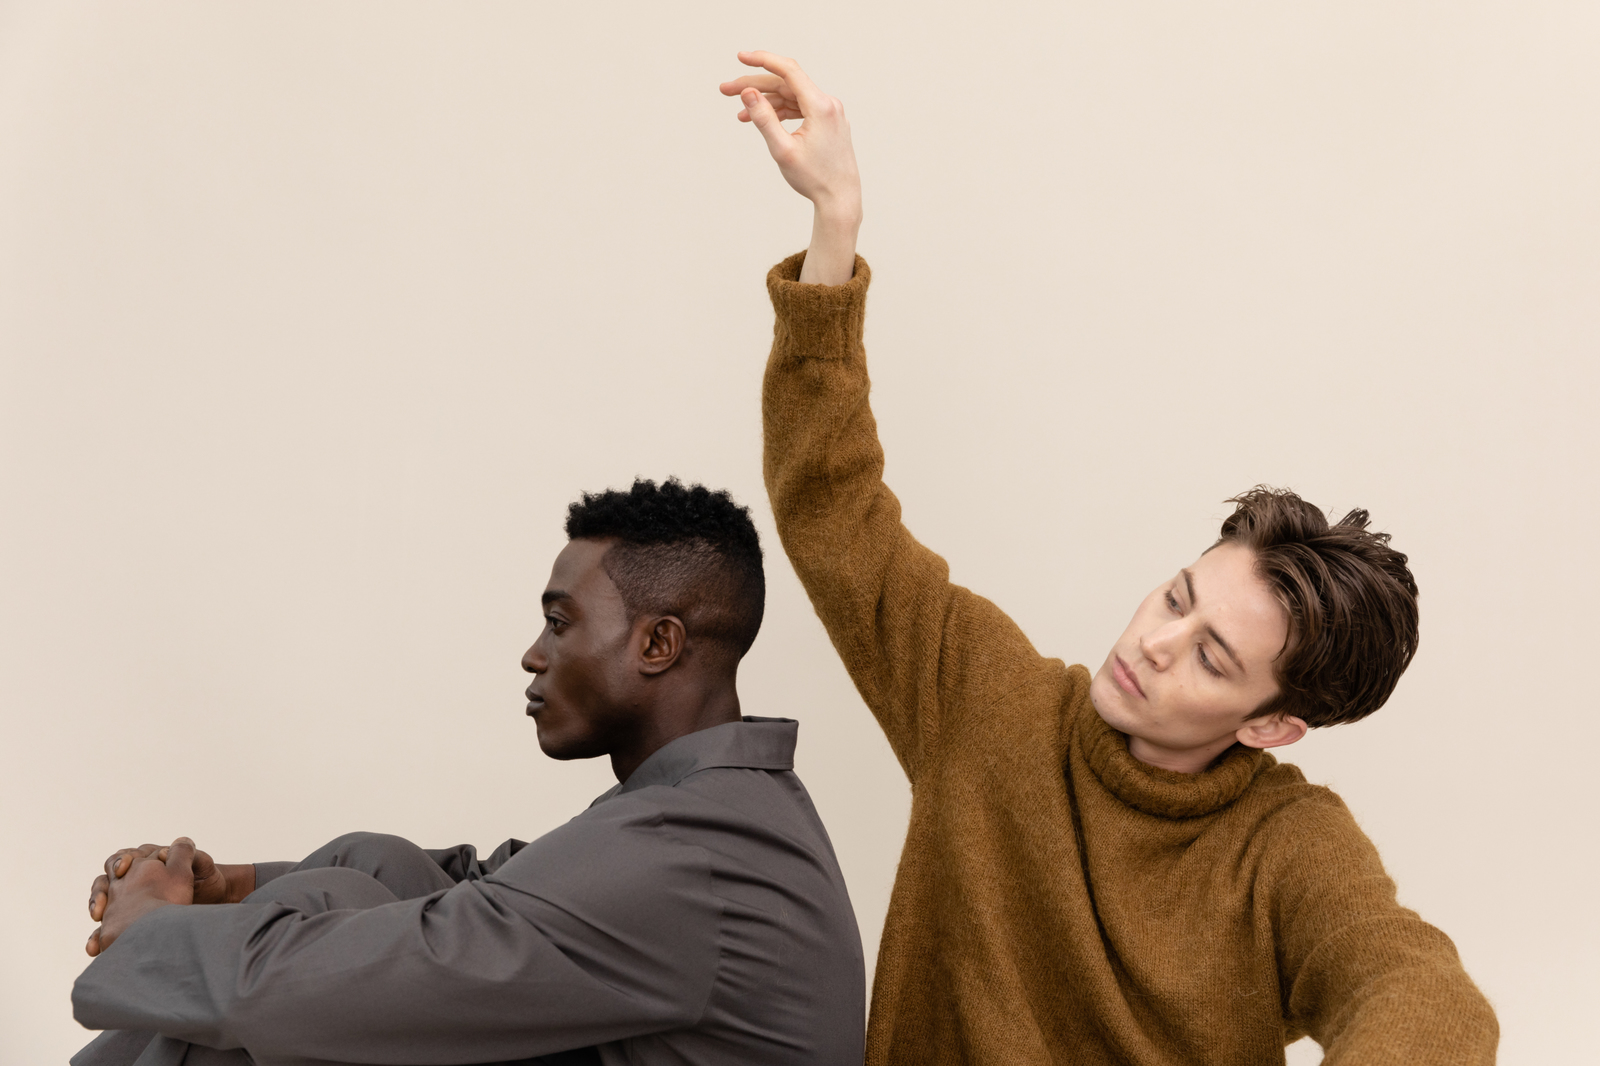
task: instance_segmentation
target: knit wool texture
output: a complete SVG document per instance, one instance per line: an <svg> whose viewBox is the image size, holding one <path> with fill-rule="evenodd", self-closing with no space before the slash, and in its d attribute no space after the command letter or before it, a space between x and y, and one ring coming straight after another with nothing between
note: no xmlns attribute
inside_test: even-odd
<svg viewBox="0 0 1600 1066"><path fill-rule="evenodd" d="M1308 1033L1323 1047L1328 1065L1492 1064L1499 1034L1493 1011L1465 972L1450 939L1401 905L1374 849L1338 796L1262 751L1236 746L1203 773L1181 774L1140 764L1089 703L1089 671L1039 654L1015 623L989 601L949 582L947 564L901 525L899 501L882 482L883 458L871 409L862 333L870 270L858 257L853 280L840 287L798 284L803 252L777 265L767 277L777 323L763 390L765 479L782 543L847 669L912 784L912 813L880 948L871 1003L868 1064L1281 1065L1286 1044Z"/></svg>

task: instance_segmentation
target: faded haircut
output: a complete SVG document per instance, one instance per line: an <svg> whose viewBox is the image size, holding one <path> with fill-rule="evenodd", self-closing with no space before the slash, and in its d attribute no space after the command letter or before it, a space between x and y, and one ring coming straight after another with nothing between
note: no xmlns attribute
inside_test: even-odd
<svg viewBox="0 0 1600 1066"><path fill-rule="evenodd" d="M765 581L759 537L747 509L735 503L730 494L670 478L661 484L639 478L629 489L587 493L569 506L565 529L569 539L613 540L601 563L618 590L631 621L645 615L674 615L683 622L691 653L698 647L739 660L753 644L764 615Z"/></svg>

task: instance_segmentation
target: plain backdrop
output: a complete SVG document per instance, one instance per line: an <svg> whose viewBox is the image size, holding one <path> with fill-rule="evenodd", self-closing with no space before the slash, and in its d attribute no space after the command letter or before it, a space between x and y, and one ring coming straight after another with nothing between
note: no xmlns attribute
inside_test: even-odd
<svg viewBox="0 0 1600 1066"><path fill-rule="evenodd" d="M1283 756L1341 793L1380 848L1406 902L1449 933L1501 1017L1505 1064L1599 1061L1594 778L1597 611L1597 357L1600 341L1600 6L1588 0L1091 3L274 3L10 3L0 7L0 629L4 770L0 774L0 1060L59 1063L88 1037L69 1017L92 876L113 847L189 834L224 861L295 858L346 829L394 831L431 846L531 837L566 820L611 783L607 765L544 760L524 713L518 657L540 628L537 600L577 492L673 474L730 489L755 512L770 554L768 622L740 677L747 712L800 719L799 768L833 834L872 961L907 816L908 789L780 553L760 479L759 382L772 328L763 272L808 239L809 214L715 84L739 73L734 51L761 46L797 56L850 114L867 196L861 247L876 271L867 333L888 473L913 530L1052 654L1097 665L1143 595L1211 542L1229 496L1259 482L1292 486L1331 511L1366 506L1412 560L1423 593L1421 652L1389 705L1369 722L1315 734Z"/></svg>

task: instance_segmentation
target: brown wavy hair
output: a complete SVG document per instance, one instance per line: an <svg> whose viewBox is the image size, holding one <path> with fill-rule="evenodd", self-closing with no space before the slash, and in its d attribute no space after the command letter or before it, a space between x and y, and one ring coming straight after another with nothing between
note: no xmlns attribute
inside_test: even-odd
<svg viewBox="0 0 1600 1066"><path fill-rule="evenodd" d="M1293 713L1313 728L1358 721L1383 706L1414 656L1418 641L1418 590L1405 555L1389 546L1390 534L1369 531L1370 513L1356 508L1331 525L1323 512L1292 491L1261 485L1227 501L1237 508L1224 522L1215 546L1230 542L1252 550L1258 571L1289 614L1289 639L1276 665L1281 692L1249 717Z"/></svg>

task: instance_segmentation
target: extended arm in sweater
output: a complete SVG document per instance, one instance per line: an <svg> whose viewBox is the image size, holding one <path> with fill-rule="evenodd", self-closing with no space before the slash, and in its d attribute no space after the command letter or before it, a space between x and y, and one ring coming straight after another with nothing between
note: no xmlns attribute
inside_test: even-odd
<svg viewBox="0 0 1600 1066"><path fill-rule="evenodd" d="M860 340L870 269L858 256L854 277L842 286L796 284L803 252L774 267L768 286L780 311L763 396L765 437L764 474L783 545L857 687L885 731L898 760L914 783L920 763L937 743L945 717L972 705L987 691L1013 684L1045 663L1013 621L990 602L949 581L946 561L916 541L901 522L899 502L882 480L883 456L868 398L869 385Z"/></svg>
<svg viewBox="0 0 1600 1066"><path fill-rule="evenodd" d="M868 1038L868 1064L959 1062L1281 1064L1284 1041L1309 1032L1325 1047L1327 1064L1491 1064L1498 1033L1493 1013L1464 971L1448 938L1399 904L1375 850L1337 798L1263 752L1237 749L1205 773L1181 775L1141 765L1088 703L1088 672L1039 655L1019 628L989 601L949 582L947 566L902 526L898 501L885 485L861 337L870 272L861 258L848 284L798 284L801 255L775 266L767 280L778 318L763 390L765 479L783 545L841 657L913 784L913 814L881 944Z"/></svg>

